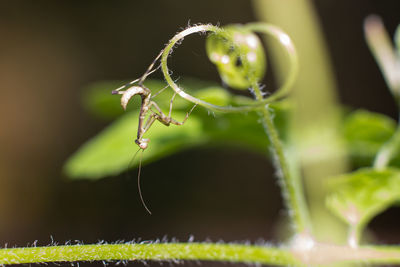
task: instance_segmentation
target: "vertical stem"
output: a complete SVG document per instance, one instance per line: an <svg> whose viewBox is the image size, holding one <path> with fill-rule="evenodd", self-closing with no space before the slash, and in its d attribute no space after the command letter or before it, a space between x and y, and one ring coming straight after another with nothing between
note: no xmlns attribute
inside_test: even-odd
<svg viewBox="0 0 400 267"><path fill-rule="evenodd" d="M365 36L367 44L379 67L385 80L395 99L398 106L400 105L400 60L398 55L392 43L392 41L385 27L381 18L375 15L370 15L365 19L364 26Z"/></svg>
<svg viewBox="0 0 400 267"><path fill-rule="evenodd" d="M395 99L398 109L400 106L400 58L392 43L391 39L380 17L371 14L364 22L364 28L366 40L371 52L375 59L391 92ZM383 169L388 165L396 152L398 147L400 146L400 115L399 117L398 128L390 140L384 144L375 157L374 166L378 170Z"/></svg>
<svg viewBox="0 0 400 267"><path fill-rule="evenodd" d="M361 233L361 228L359 225L355 224L351 224L349 227L348 231L348 237L347 244L352 248L357 248L359 245Z"/></svg>
<svg viewBox="0 0 400 267"><path fill-rule="evenodd" d="M297 79L292 92L293 109L291 113L289 135L288 142L291 150L285 150L290 157L297 160L302 173L303 184L307 193L308 206L313 226L313 234L317 240L327 242L344 242L347 232L344 226L324 205L327 192L326 185L326 178L347 172L347 160L345 147L342 143L342 139L339 133L341 112L337 104L336 87L333 72L318 16L311 0L298 0L289 2L280 0L253 0L255 11L260 20L279 25L291 38L296 46L296 51L301 62ZM271 53L269 57L280 82L286 76L288 64L287 59L280 46L274 40L265 39Z"/></svg>
<svg viewBox="0 0 400 267"><path fill-rule="evenodd" d="M388 164L389 166L390 161L398 150L400 146L400 125L399 125L396 131L390 140L385 143L379 151L375 158L374 164L374 168L380 170L384 169Z"/></svg>
<svg viewBox="0 0 400 267"><path fill-rule="evenodd" d="M311 225L308 211L305 199L303 187L299 176L294 174L291 170L286 157L284 148L276 128L273 122L272 116L269 110L269 105L266 105L259 113L265 130L270 140L275 165L279 173L280 184L287 209L292 220L293 226L296 234L311 234ZM263 97L258 84L254 83L253 88L256 100L259 101L263 99Z"/></svg>

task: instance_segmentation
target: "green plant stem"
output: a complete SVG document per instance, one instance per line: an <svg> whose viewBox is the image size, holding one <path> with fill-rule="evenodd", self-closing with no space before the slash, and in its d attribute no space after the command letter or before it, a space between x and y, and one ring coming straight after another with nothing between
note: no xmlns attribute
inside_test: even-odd
<svg viewBox="0 0 400 267"><path fill-rule="evenodd" d="M123 261L146 260L166 261L187 260L204 260L243 263L263 264L283 266L300 266L349 262L359 262L373 264L400 264L400 246L370 246L351 249L347 246L338 246L322 244L309 251L296 251L285 248L232 244L188 243L160 243L154 244L111 244L56 246L41 247L11 248L0 249L0 264L46 263L51 262L99 261Z"/></svg>
<svg viewBox="0 0 400 267"><path fill-rule="evenodd" d="M359 246L361 234L362 234L362 229L364 228L358 224L352 224L354 225L350 225L348 231L348 236L347 243L350 247L355 248Z"/></svg>
<svg viewBox="0 0 400 267"><path fill-rule="evenodd" d="M254 11L259 20L280 26L292 39L295 45L300 62L299 73L290 97L293 105L289 117L289 126L287 138L287 143L291 150L286 152L289 156L297 161L298 169L300 169L307 198L315 238L320 241L343 243L346 239L346 229L343 223L333 216L330 211L326 209L324 200L328 191L326 187L326 181L328 177L332 177L349 171L345 147L342 143L341 128L341 117L342 111L339 107L334 74L326 43L321 26L321 22L315 9L315 1L309 0L298 0L289 2L280 0L253 0ZM286 79L288 63L286 54L282 53L282 47L272 39L265 39L269 52L269 61L279 81ZM292 160L288 163L292 164Z"/></svg>
<svg viewBox="0 0 400 267"><path fill-rule="evenodd" d="M299 176L293 174L289 167L282 142L279 137L278 132L273 122L272 116L269 110L269 106L267 104L259 113L266 133L270 140L271 146L274 156L275 163L278 170L280 182L282 189L282 193L286 203L285 203L290 215L292 218L293 226L296 234L311 234L311 225L308 211L305 199L304 192ZM263 98L261 91L258 84L254 82L253 89L257 101L261 101Z"/></svg>
<svg viewBox="0 0 400 267"><path fill-rule="evenodd" d="M380 17L371 14L364 22L364 30L367 43L384 77L386 82L392 93L396 101L398 108L400 107L400 61L398 56L387 31L386 30ZM400 145L400 122L396 131L390 140L382 146L382 147L375 158L374 164L374 168L379 169L384 169L390 162Z"/></svg>
<svg viewBox="0 0 400 267"><path fill-rule="evenodd" d="M59 246L39 247L0 249L0 264L42 263L49 262L99 261L122 260L205 260L257 263L279 265L294 265L297 261L290 251L273 247L226 244L194 243L163 243L151 244L116 244L82 245Z"/></svg>
<svg viewBox="0 0 400 267"><path fill-rule="evenodd" d="M398 150L400 146L400 125L399 125L394 134L389 141L386 142L379 151L375 158L374 163L374 168L380 170L385 168L389 165L390 161Z"/></svg>
<svg viewBox="0 0 400 267"><path fill-rule="evenodd" d="M369 15L365 20L364 24L364 28L365 36L367 44L379 67L385 80L387 85L391 91L396 101L397 106L400 107L400 60L398 55L392 43L392 41L385 27L381 18L375 15Z"/></svg>

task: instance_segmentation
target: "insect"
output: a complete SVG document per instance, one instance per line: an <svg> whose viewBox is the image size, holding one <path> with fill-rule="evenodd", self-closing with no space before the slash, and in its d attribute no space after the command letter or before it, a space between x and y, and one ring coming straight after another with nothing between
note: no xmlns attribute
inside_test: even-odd
<svg viewBox="0 0 400 267"><path fill-rule="evenodd" d="M141 104L140 108L137 135L135 142L139 147L140 149L144 150L148 147L149 139L147 138L143 138L143 136L149 129L156 120L167 126L171 124L178 125L183 125L186 121L190 114L196 106L195 104L180 123L171 117L173 102L176 95L176 91L170 101L170 106L168 115L164 114L157 104L152 99L168 87L165 87L152 96L151 90L143 85L144 80L152 73L160 67L153 69L155 63L159 58L163 51L160 52L160 53L146 71L141 78L135 80L112 91L112 94L118 94L122 95L121 100L121 105L125 111L128 104L132 97L136 95L141 95ZM122 91L120 90L127 88L126 90ZM137 85L133 84L137 83Z"/></svg>
<svg viewBox="0 0 400 267"><path fill-rule="evenodd" d="M158 105L152 99L168 87L167 85L152 96L151 90L143 85L143 83L147 76L156 71L159 67L153 69L155 64L162 54L163 50L160 53L151 64L146 71L140 78L130 82L112 91L112 94L117 94L121 95L121 105L125 111L129 102L135 95L140 95L141 99L141 104L139 114L137 135L135 142L139 147L139 148L132 160L133 160L141 149L143 151L148 148L149 138L142 138L156 120L167 126L171 124L178 125L183 125L186 121L190 114L196 106L195 104L180 123L171 117L173 103L176 93L171 97L169 111L168 115L164 114ZM138 180L137 178L139 195L143 205L149 214L152 214L144 201L140 185L140 180L142 157L142 153L139 162Z"/></svg>

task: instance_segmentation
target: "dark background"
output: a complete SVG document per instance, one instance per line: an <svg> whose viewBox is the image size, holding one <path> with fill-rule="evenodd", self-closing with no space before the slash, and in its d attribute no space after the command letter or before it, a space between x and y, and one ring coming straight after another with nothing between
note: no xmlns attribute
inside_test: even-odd
<svg viewBox="0 0 400 267"><path fill-rule="evenodd" d="M24 246L37 240L39 245L49 245L51 238L60 243L77 239L89 244L101 240L110 242L135 239L152 240L166 236L184 241L193 235L198 242L208 239L213 241L264 240L278 241L279 223L285 217L279 192L270 163L263 157L234 149L220 150L206 148L179 154L144 167L142 187L153 216L147 214L138 197L135 172L94 182L86 181L69 181L61 172L63 162L85 141L105 127L106 123L87 114L81 104L80 97L83 87L94 81L132 79L138 77L172 36L190 23L244 23L256 20L249 0L191 1L168 0L162 1L0 1L0 245ZM365 17L372 13L381 15L391 35L400 21L398 0L361 0L345 1L323 0L315 2L332 59L339 88L340 100L347 105L384 113L396 119L396 109L380 73L364 42L362 24ZM172 59L171 66L175 74L218 81L218 76L204 55L203 37L188 37ZM399 217L399 208L393 208L373 220L371 227L380 242L399 243L400 235L396 221Z"/></svg>

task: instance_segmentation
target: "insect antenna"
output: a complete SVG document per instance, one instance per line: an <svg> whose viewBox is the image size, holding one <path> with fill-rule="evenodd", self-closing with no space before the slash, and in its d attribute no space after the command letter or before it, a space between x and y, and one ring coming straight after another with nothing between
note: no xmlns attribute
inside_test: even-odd
<svg viewBox="0 0 400 267"><path fill-rule="evenodd" d="M129 170L133 163L139 151L141 151L140 156L138 170L137 183L139 196L142 203L142 204L147 212L151 215L152 214L151 212L145 203L141 189L140 182L141 173L142 161L143 149L139 148L135 153L128 165L128 170ZM129 179L129 172L127 172L128 176Z"/></svg>
<svg viewBox="0 0 400 267"><path fill-rule="evenodd" d="M131 167L138 153L141 149L139 148L135 153L129 162L127 169L128 172Z"/></svg>
<svg viewBox="0 0 400 267"><path fill-rule="evenodd" d="M142 157L143 153L143 149L140 149L141 151L139 165L138 174L137 183L139 195L142 203L147 212L151 215L152 214L148 207L147 206L144 200L143 195L141 190L140 179L141 173Z"/></svg>

